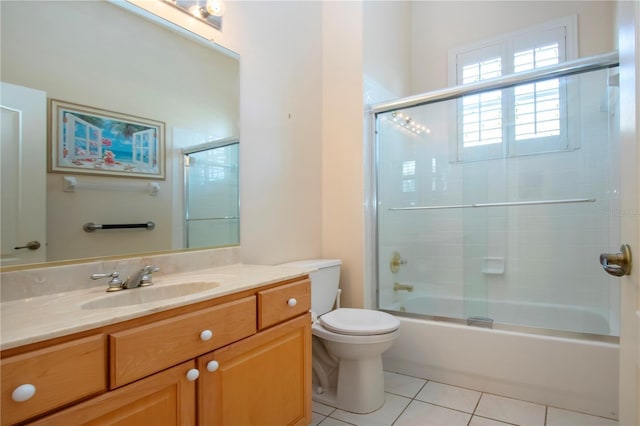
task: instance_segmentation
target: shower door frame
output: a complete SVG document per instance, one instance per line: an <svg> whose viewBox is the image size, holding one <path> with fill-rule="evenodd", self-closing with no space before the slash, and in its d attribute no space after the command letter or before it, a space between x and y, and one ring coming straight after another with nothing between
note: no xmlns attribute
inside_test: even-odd
<svg viewBox="0 0 640 426"><path fill-rule="evenodd" d="M239 137L232 137L220 139L188 147L182 150L183 162L183 203L184 207L183 226L184 231L183 236L183 246L189 249L189 232L188 227L190 219L189 204L189 173L187 159L189 155L209 150L221 148L233 145L239 145L240 142ZM240 200L238 195L237 205L238 215L218 218L214 219L238 219L238 246L240 243L240 228L239 221L241 216L240 211ZM240 194L239 183L238 181L238 194ZM238 178L239 176L239 165L238 167ZM215 248L220 246L211 246Z"/></svg>
<svg viewBox="0 0 640 426"><path fill-rule="evenodd" d="M590 72L619 66L619 56L617 50L603 54L596 55L545 67L485 80L474 83L447 88L426 93L371 105L369 112L370 123L367 148L370 152L365 152L370 163L367 185L368 198L365 206L367 235L366 250L367 260L366 267L372 283L370 297L372 306L379 310L379 268L378 247L379 243L377 227L378 219L378 192L377 181L379 160L378 155L378 132L377 119L378 115L400 109L420 106L459 98L463 96L482 93L488 91L511 88L517 85ZM492 328L503 330L524 332L530 334L574 338L611 343L619 343L619 337L615 336L569 331L556 330L499 323L494 323ZM402 316L425 318L463 324L467 324L467 319L431 316L419 314L401 313ZM388 313L399 314L394 311Z"/></svg>

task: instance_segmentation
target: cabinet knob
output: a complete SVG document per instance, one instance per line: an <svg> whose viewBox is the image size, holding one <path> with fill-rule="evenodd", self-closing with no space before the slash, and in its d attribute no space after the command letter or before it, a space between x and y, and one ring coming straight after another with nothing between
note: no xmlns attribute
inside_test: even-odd
<svg viewBox="0 0 640 426"><path fill-rule="evenodd" d="M207 363L207 370L210 372L214 372L219 368L219 364L217 361L213 360Z"/></svg>
<svg viewBox="0 0 640 426"><path fill-rule="evenodd" d="M213 333L212 331L207 329L201 332L200 337L202 341L207 341L211 339L213 335Z"/></svg>
<svg viewBox="0 0 640 426"><path fill-rule="evenodd" d="M12 394L13 401L17 402L21 402L26 401L33 397L36 391L35 385L30 384L24 384L15 388Z"/></svg>
<svg viewBox="0 0 640 426"><path fill-rule="evenodd" d="M200 373L198 369L190 369L187 373L186 377L188 381L193 381L197 380L200 374Z"/></svg>
<svg viewBox="0 0 640 426"><path fill-rule="evenodd" d="M297 305L297 300L294 298L289 298L287 302L288 306L293 307Z"/></svg>

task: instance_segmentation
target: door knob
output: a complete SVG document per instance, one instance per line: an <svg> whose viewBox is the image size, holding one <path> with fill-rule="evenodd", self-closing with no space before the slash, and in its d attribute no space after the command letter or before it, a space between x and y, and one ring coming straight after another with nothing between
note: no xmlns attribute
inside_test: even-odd
<svg viewBox="0 0 640 426"><path fill-rule="evenodd" d="M631 251L629 245L623 244L620 249L620 253L602 253L600 256L600 262L605 271L611 275L619 277L626 275L630 275L631 271L632 263Z"/></svg>
<svg viewBox="0 0 640 426"><path fill-rule="evenodd" d="M30 241L24 246L14 247L15 250L24 249L26 248L30 250L36 250L40 248L41 244L37 241Z"/></svg>

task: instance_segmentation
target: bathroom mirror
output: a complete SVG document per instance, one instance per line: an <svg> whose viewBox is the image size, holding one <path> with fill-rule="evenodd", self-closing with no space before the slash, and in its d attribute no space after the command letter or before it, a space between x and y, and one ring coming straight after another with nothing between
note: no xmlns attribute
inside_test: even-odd
<svg viewBox="0 0 640 426"><path fill-rule="evenodd" d="M239 135L239 62L236 54L230 54L144 18L109 1L53 1L49 2L0 2L1 77L3 82L44 92L47 105L53 99L76 105L84 111L101 110L127 117L143 118L164 124L165 133L158 143L164 151L165 178L141 178L128 175L47 172L43 184L46 188L46 200L40 200L40 206L46 213L45 259L49 262L185 249L184 175L182 153L185 148ZM154 222L155 228L100 230L87 233L82 227L89 222L100 224L134 224ZM52 151L47 140L40 140L43 161L47 160ZM2 179L3 193L11 185L19 188L19 183ZM16 246L38 238L23 234Z"/></svg>

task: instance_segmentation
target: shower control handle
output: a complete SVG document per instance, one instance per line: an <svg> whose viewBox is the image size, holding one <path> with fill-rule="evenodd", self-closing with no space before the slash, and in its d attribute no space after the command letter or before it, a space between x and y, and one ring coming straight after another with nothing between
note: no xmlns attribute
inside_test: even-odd
<svg viewBox="0 0 640 426"><path fill-rule="evenodd" d="M631 272L632 260L630 247L626 244L623 244L620 249L620 253L602 253L600 256L600 262L604 270L611 275L619 277L626 275L630 275Z"/></svg>
<svg viewBox="0 0 640 426"><path fill-rule="evenodd" d="M407 264L407 260L401 258L401 256L398 252L394 252L391 259L390 264L390 268L392 272L393 273L397 273L400 269L401 265Z"/></svg>

